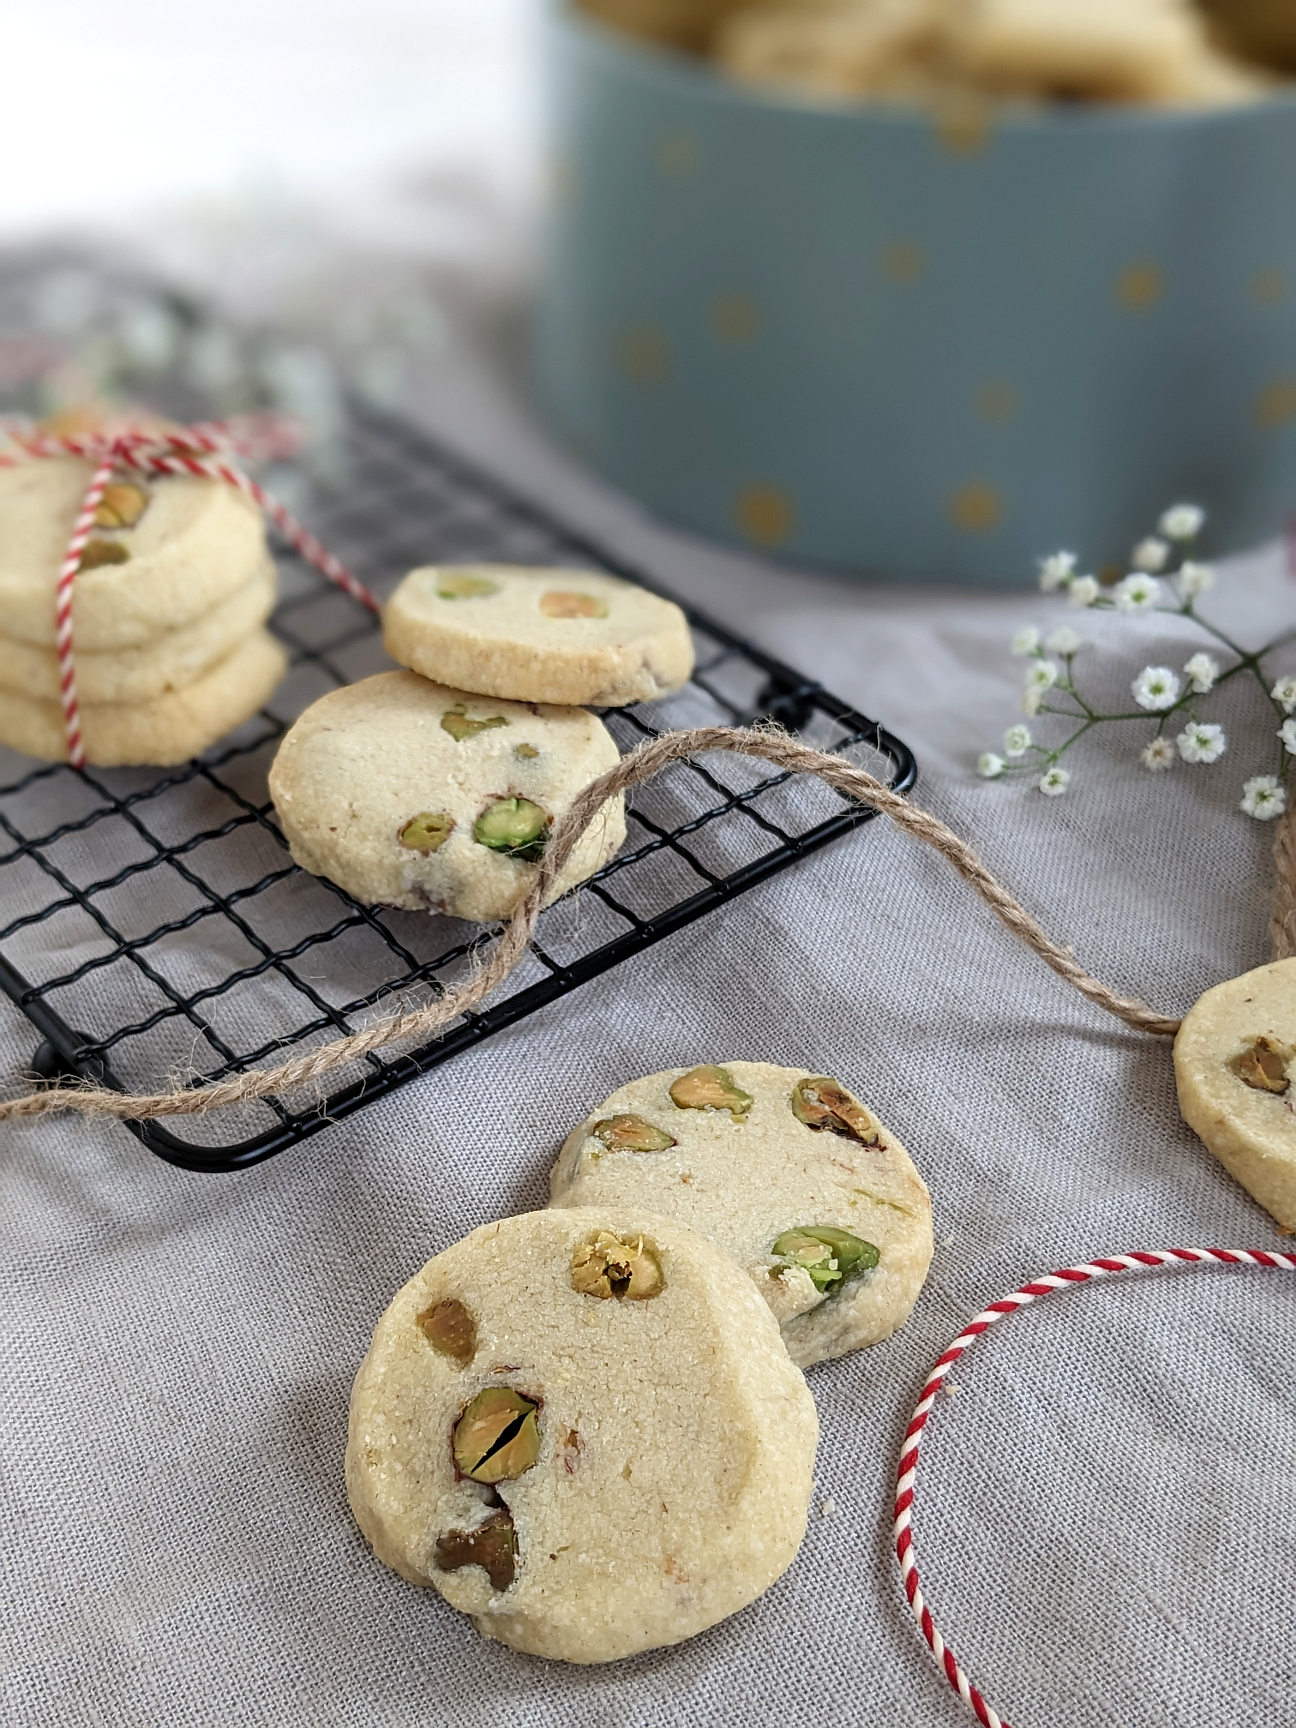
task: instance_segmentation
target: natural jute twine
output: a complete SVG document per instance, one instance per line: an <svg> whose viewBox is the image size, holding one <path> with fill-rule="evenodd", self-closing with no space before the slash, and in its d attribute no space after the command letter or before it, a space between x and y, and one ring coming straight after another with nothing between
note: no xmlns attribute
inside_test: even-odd
<svg viewBox="0 0 1296 1728"><path fill-rule="evenodd" d="M1292 805L1279 820L1274 845L1275 894L1271 930L1271 940L1274 960L1282 960L1296 956L1296 805Z"/></svg>
<svg viewBox="0 0 1296 1728"><path fill-rule="evenodd" d="M1119 995L1083 970L1068 948L1056 944L981 862L970 847L941 822L842 757L814 750L781 731L710 727L670 733L646 742L580 793L568 811L557 821L531 889L508 920L484 963L461 985L428 1006L389 1015L352 1034L272 1068L245 1073L216 1083L134 1096L86 1084L49 1086L0 1104L0 1121L48 1115L64 1110L135 1120L205 1113L297 1090L381 1048L425 1040L480 1003L510 976L524 956L549 893L580 838L612 796L652 779L671 763L705 752L725 751L764 760L782 771L815 775L837 791L879 811L948 860L1015 935L1082 994L1133 1029L1158 1036L1173 1036L1180 1023L1135 999Z"/></svg>

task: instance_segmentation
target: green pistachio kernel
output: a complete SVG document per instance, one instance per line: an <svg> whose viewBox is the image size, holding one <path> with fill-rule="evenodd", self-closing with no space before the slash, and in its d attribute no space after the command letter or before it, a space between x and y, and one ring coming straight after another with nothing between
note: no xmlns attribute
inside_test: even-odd
<svg viewBox="0 0 1296 1728"><path fill-rule="evenodd" d="M610 1151L654 1152L666 1150L678 1144L674 1138L642 1117L634 1114L621 1114L593 1123L590 1133L601 1141Z"/></svg>
<svg viewBox="0 0 1296 1728"><path fill-rule="evenodd" d="M665 1287L665 1278L655 1248L642 1237L626 1240L609 1231L599 1231L592 1240L577 1247L571 1261L571 1285L576 1292L602 1300L609 1299L638 1301L654 1299Z"/></svg>
<svg viewBox="0 0 1296 1728"><path fill-rule="evenodd" d="M439 574L436 591L440 598L450 600L491 596L501 590L497 582L465 570L447 570Z"/></svg>
<svg viewBox="0 0 1296 1728"><path fill-rule="evenodd" d="M772 1252L788 1265L801 1267L808 1273L817 1290L825 1294L834 1294L846 1282L875 1267L880 1257L877 1247L846 1231L834 1227L818 1225L799 1227L785 1231L774 1242Z"/></svg>
<svg viewBox="0 0 1296 1728"><path fill-rule="evenodd" d="M437 851L446 841L455 825L453 818L446 812L422 812L411 819L401 830L399 839L402 846L426 855Z"/></svg>
<svg viewBox="0 0 1296 1728"><path fill-rule="evenodd" d="M540 806L525 798L512 797L495 800L478 817L474 826L474 838L481 844L504 855L528 862L535 862L542 856L547 841L550 817Z"/></svg>
<svg viewBox="0 0 1296 1728"><path fill-rule="evenodd" d="M1250 1088L1282 1096L1291 1089L1286 1067L1292 1056L1292 1051L1274 1039L1263 1035L1255 1038L1250 1046L1232 1060L1230 1065L1237 1076Z"/></svg>
<svg viewBox="0 0 1296 1728"><path fill-rule="evenodd" d="M455 1464L461 1475L488 1485L517 1478L536 1463L539 1453L538 1402L506 1387L492 1387L480 1393L467 1404L452 1430L452 1447Z"/></svg>
<svg viewBox="0 0 1296 1728"><path fill-rule="evenodd" d="M435 1565L441 1571L453 1571L475 1564L485 1569L494 1591L502 1592L511 1586L515 1575L517 1551L517 1538L513 1519L506 1508L495 1512L471 1531L454 1530L437 1537L435 1545Z"/></svg>
<svg viewBox="0 0 1296 1728"><path fill-rule="evenodd" d="M462 1366L467 1366L472 1360L477 1348L477 1327L472 1315L461 1301L449 1297L434 1303L416 1315L416 1323L430 1343L439 1353L452 1359Z"/></svg>
<svg viewBox="0 0 1296 1728"><path fill-rule="evenodd" d="M753 1102L752 1096L739 1087L728 1070L720 1066L704 1065L693 1069L676 1080L669 1089L669 1094L677 1107L704 1110L727 1110L737 1119L745 1117Z"/></svg>
<svg viewBox="0 0 1296 1728"><path fill-rule="evenodd" d="M125 564L130 558L130 553L127 547L119 542L95 539L91 539L86 544L80 558L78 566L78 571L88 571L102 566Z"/></svg>
<svg viewBox="0 0 1296 1728"><path fill-rule="evenodd" d="M798 1082L791 1095L791 1108L797 1119L812 1129L829 1132L853 1139L866 1146L877 1146L880 1139L876 1123L865 1108L837 1081L828 1077L806 1077Z"/></svg>
<svg viewBox="0 0 1296 1728"><path fill-rule="evenodd" d="M552 590L542 595L539 605L543 615L554 618L570 619L577 618L607 618L608 608L606 601L599 597L579 592Z"/></svg>
<svg viewBox="0 0 1296 1728"><path fill-rule="evenodd" d="M457 741L463 741L487 730L506 726L510 723L507 718L497 715L482 719L467 716L465 705L461 703L447 710L442 716L441 727Z"/></svg>
<svg viewBox="0 0 1296 1728"><path fill-rule="evenodd" d="M527 743L520 743L514 747L514 755L520 759L531 760L538 758L540 752L534 745Z"/></svg>

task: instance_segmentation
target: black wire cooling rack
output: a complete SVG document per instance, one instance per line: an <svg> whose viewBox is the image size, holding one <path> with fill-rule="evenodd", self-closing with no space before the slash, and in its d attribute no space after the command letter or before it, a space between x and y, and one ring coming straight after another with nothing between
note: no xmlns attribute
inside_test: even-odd
<svg viewBox="0 0 1296 1728"><path fill-rule="evenodd" d="M267 769L287 724L324 691L388 666L375 619L298 559L281 554L281 598L272 626L291 652L290 674L267 710L208 754L176 771L40 767L0 750L0 983L40 1036L31 1067L43 1076L74 1074L124 1091L154 1090L197 1075L212 1080L278 1062L354 1030L380 1007L427 1002L462 977L484 932L448 918L366 906L291 864L266 794ZM274 1098L188 1121L185 1139L154 1122L129 1125L159 1158L196 1172L228 1172L264 1160L592 979L865 821L873 814L821 786L728 757L681 764L633 796L625 848L580 892L546 911L530 956L486 1008L461 1018L425 1048L398 1054L376 1053L342 1073L325 1102ZM415 563L477 560L605 567L653 588L653 582L396 417L354 406L345 431L345 485L323 490L309 508L309 525L381 595ZM912 752L892 734L719 624L686 607L697 645L697 671L686 689L665 701L604 716L622 751L667 728L776 719L819 747L840 751L902 790L916 778Z"/></svg>

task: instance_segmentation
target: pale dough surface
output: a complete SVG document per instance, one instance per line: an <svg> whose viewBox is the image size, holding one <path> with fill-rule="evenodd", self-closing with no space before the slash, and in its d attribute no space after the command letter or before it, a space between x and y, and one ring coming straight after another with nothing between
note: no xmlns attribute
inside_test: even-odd
<svg viewBox="0 0 1296 1728"><path fill-rule="evenodd" d="M492 799L526 798L556 818L579 790L618 761L617 747L599 718L584 711L476 698L405 671L383 673L325 695L302 715L284 738L270 772L270 792L294 858L304 869L331 880L361 901L486 921L508 915L534 876L534 865L492 850L474 838L474 822ZM615 853L625 838L624 803L618 796L582 838L555 887L555 897L589 877ZM424 854L400 844L405 825L424 812L447 813L455 825L440 849ZM456 740L441 722L452 708L472 718L507 722ZM519 745L536 753L519 756Z"/></svg>
<svg viewBox="0 0 1296 1728"><path fill-rule="evenodd" d="M269 559L246 583L192 622L160 634L141 646L103 651L84 650L74 637L77 688L82 701L96 703L133 703L146 701L189 685L266 621L275 605L277 581L274 563ZM58 661L54 649L0 635L0 688L57 702L60 688Z"/></svg>
<svg viewBox="0 0 1296 1728"><path fill-rule="evenodd" d="M602 1662L683 1640L750 1603L791 1564L805 1530L817 1436L814 1403L749 1281L719 1249L673 1220L612 1208L531 1213L484 1226L434 1258L400 1291L381 1319L353 1387L346 1461L347 1486L353 1513L379 1559L416 1584L434 1586L486 1634L525 1652L575 1662ZM540 1451L534 1467L496 1489L515 1522L518 1551L514 1581L497 1592L481 1566L438 1570L436 1538L483 1522L489 1497L475 1482L456 1478L450 1432L468 1400L491 1386L507 1386L539 1402ZM666 1287L651 1300L596 1299L571 1288L572 1254L600 1230L647 1240L660 1259ZM432 1348L416 1316L444 1299L463 1303L476 1325L477 1350L465 1367Z"/></svg>
<svg viewBox="0 0 1296 1728"><path fill-rule="evenodd" d="M907 1153L892 1134L872 1119L880 1143L876 1147L799 1122L791 1108L792 1089L814 1071L741 1061L720 1064L754 1100L741 1120L726 1111L679 1108L669 1089L688 1069L673 1069L631 1082L611 1095L570 1134L550 1175L551 1203L556 1206L641 1206L670 1214L719 1243L744 1268L779 1319L791 1357L803 1367L888 1338L907 1319L925 1279L933 1251L930 1197ZM829 1295L819 1294L806 1274L781 1275L771 1245L787 1229L819 1225L843 1229L873 1244L880 1252L878 1266ZM594 1123L622 1113L636 1114L676 1139L676 1146L660 1152L611 1151L592 1132Z"/></svg>
<svg viewBox="0 0 1296 1728"><path fill-rule="evenodd" d="M192 759L248 719L269 699L287 668L284 650L267 631L258 629L189 685L140 703L85 703L80 707L81 729L89 764L105 767L132 765L170 766ZM29 755L52 761L67 760L63 713L59 702L37 699L9 690L0 690L0 742Z"/></svg>
<svg viewBox="0 0 1296 1728"><path fill-rule="evenodd" d="M425 676L461 689L520 700L574 705L619 706L654 700L682 686L691 674L695 656L685 615L677 605L612 576L588 571L485 565L466 567L428 567L412 571L396 589L383 611L384 641L393 658ZM546 596L556 594L588 597L606 609L606 617L552 617L542 610ZM440 596L446 579L466 576L492 584L492 593L453 598Z"/></svg>
<svg viewBox="0 0 1296 1728"><path fill-rule="evenodd" d="M1267 1209L1285 1231L1296 1230L1296 1060L1289 1065L1290 1089L1282 1096L1247 1085L1232 1066L1261 1036L1290 1049L1296 1046L1296 958L1265 965L1206 991L1185 1017L1174 1045L1174 1064L1180 1107L1186 1121L1230 1173Z"/></svg>
<svg viewBox="0 0 1296 1728"><path fill-rule="evenodd" d="M81 570L74 585L73 620L77 647L92 652L137 648L197 619L242 586L267 559L266 538L260 513L248 498L226 483L181 476L139 478L126 476L149 492L149 505L134 528L117 530L95 529L92 538L118 542L130 550L129 561ZM42 647L54 645L54 596L57 577L93 467L79 459L41 459L0 470L0 616L6 636Z"/></svg>

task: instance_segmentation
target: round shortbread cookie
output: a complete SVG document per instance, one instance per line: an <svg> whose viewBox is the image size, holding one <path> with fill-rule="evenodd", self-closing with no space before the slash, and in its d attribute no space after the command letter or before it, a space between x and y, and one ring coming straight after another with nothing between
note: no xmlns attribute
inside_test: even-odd
<svg viewBox="0 0 1296 1728"><path fill-rule="evenodd" d="M139 703L188 686L266 621L274 607L278 582L273 562L269 558L251 579L193 622L162 634L139 647L107 651L75 652L75 670L79 699L92 703ZM54 650L0 636L0 687L40 699L57 701L60 687L58 660Z"/></svg>
<svg viewBox="0 0 1296 1728"><path fill-rule="evenodd" d="M681 687L691 675L695 657L687 621L678 605L612 576L586 571L481 565L419 568L405 577L383 609L384 641L394 660L453 687L516 700L576 705L619 706L654 700Z"/></svg>
<svg viewBox="0 0 1296 1728"><path fill-rule="evenodd" d="M132 526L96 526L74 586L73 617L76 646L86 653L140 647L199 618L246 583L267 558L264 527L258 509L232 485L180 475L157 478L123 476L100 509L103 523L135 518ZM33 460L0 472L0 618L7 637L51 648L55 639L55 584L93 467L82 460ZM123 508L112 509L114 496Z"/></svg>
<svg viewBox="0 0 1296 1728"><path fill-rule="evenodd" d="M804 1535L817 1436L814 1403L749 1281L717 1247L672 1220L635 1211L540 1211L485 1226L436 1257L399 1293L380 1321L353 1390L345 1473L352 1510L377 1557L416 1585L432 1585L486 1635L531 1654L575 1662L608 1661L685 1639L750 1603L787 1569Z"/></svg>
<svg viewBox="0 0 1296 1728"><path fill-rule="evenodd" d="M487 921L507 916L528 889L553 820L566 809L575 793L619 761L615 742L597 717L580 709L518 704L474 697L404 671L379 674L320 698L298 719L281 744L270 773L271 795L294 859L304 868L337 884L360 901ZM553 899L585 880L609 860L625 839L624 800L617 796L585 834L555 885Z"/></svg>
<svg viewBox="0 0 1296 1728"><path fill-rule="evenodd" d="M1186 1122L1227 1169L1276 1220L1285 1231L1296 1229L1296 1002L1296 959L1286 959L1259 968L1208 990L1185 1016L1174 1044L1174 1062L1180 1108Z"/></svg>
<svg viewBox="0 0 1296 1728"><path fill-rule="evenodd" d="M780 1323L793 1361L803 1367L888 1338L907 1319L925 1279L933 1249L930 1195L903 1147L849 1092L829 1078L764 1063L732 1062L689 1070L671 1070L631 1082L613 1094L570 1134L550 1175L551 1205L643 1207L669 1214L714 1240L746 1270Z"/></svg>
<svg viewBox="0 0 1296 1728"><path fill-rule="evenodd" d="M133 765L170 766L193 758L253 715L270 697L283 675L287 661L281 646L265 630L256 631L188 686L140 703L83 704L79 712L87 762L102 767ZM58 702L40 700L9 690L0 690L0 744L49 761L67 760L63 713Z"/></svg>

